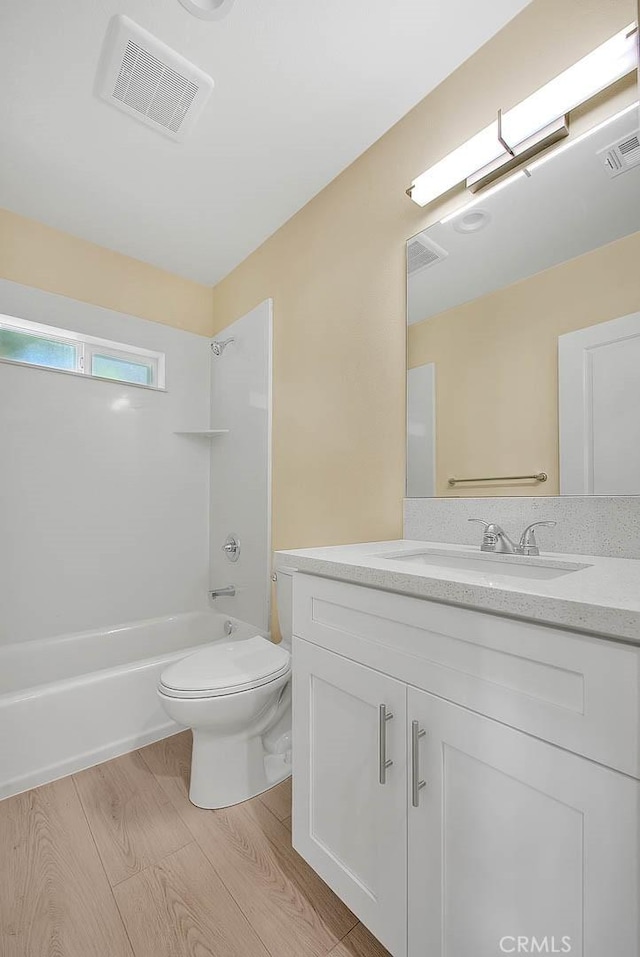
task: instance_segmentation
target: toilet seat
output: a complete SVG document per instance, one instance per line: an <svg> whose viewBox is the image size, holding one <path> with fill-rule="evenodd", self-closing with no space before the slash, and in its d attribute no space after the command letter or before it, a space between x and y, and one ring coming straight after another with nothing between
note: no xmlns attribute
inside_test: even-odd
<svg viewBox="0 0 640 957"><path fill-rule="evenodd" d="M289 652L259 635L248 639L220 641L171 665L162 673L159 686L160 692L168 697L181 698L205 698L222 696L250 690L274 681L290 670L291 658Z"/></svg>

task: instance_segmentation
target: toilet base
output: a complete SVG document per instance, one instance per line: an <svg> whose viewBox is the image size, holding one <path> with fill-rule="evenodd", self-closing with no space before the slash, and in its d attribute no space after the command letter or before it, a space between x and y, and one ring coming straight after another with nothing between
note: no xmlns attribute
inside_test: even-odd
<svg viewBox="0 0 640 957"><path fill-rule="evenodd" d="M206 809L220 809L243 802L260 794L286 779L291 773L290 751L284 754L272 754L266 751L260 734L250 737L241 735L221 736L219 731L199 730L194 729L189 798L195 806Z"/></svg>

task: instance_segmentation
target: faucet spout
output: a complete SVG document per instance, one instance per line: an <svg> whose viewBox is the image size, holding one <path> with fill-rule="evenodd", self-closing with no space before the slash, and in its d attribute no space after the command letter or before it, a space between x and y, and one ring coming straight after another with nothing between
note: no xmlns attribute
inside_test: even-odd
<svg viewBox="0 0 640 957"><path fill-rule="evenodd" d="M484 526L484 531L480 549L485 552L514 554L518 552L518 547L510 538L500 525L493 523L489 523L479 519L469 519L470 522L478 522Z"/></svg>
<svg viewBox="0 0 640 957"><path fill-rule="evenodd" d="M230 585L211 590L209 593L211 599L214 600L221 597L234 597L236 594L236 588L234 585Z"/></svg>

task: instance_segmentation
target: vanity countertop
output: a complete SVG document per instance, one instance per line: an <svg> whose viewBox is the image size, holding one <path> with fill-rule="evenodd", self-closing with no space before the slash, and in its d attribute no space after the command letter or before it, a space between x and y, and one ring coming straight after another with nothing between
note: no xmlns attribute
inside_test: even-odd
<svg viewBox="0 0 640 957"><path fill-rule="evenodd" d="M424 549L434 549L452 556L469 553L473 546L400 540L396 541L277 551L275 555L275 567L292 567L301 572L433 600L536 621L640 644L640 560L547 553L541 553L541 563L574 563L584 567L551 580L538 580L500 575L500 561L487 563L487 572L409 563L404 559L383 558L389 553L412 553Z"/></svg>

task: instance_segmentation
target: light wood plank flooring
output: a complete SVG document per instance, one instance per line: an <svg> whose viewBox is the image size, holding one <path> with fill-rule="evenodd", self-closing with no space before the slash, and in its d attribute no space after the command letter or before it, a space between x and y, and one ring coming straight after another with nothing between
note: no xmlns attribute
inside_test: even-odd
<svg viewBox="0 0 640 957"><path fill-rule="evenodd" d="M0 802L0 957L365 957L390 957L386 951L291 847L291 786L289 781L242 805L219 811L198 810L188 800L191 735L188 731L59 781Z"/></svg>

